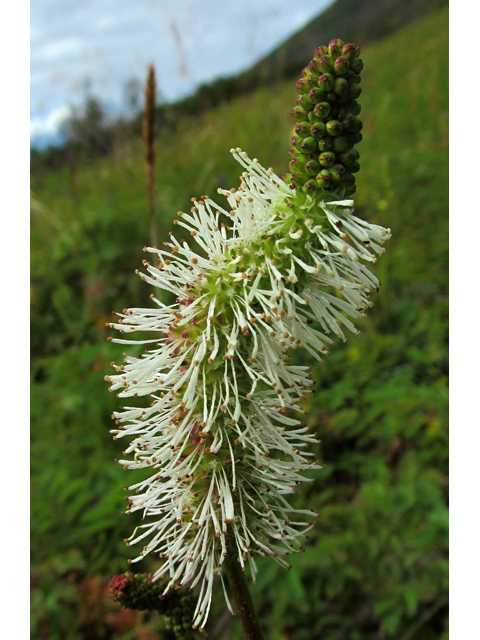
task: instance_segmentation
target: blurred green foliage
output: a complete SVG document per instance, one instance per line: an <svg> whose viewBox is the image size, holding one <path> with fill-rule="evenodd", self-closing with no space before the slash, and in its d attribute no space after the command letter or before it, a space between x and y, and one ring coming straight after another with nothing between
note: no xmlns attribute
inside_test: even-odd
<svg viewBox="0 0 480 640"><path fill-rule="evenodd" d="M359 216L392 228L393 237L374 269L383 284L359 336L333 348L327 362L313 367L318 390L305 404L309 420L323 440L320 455L328 467L316 475L315 485L300 489L297 500L320 514L304 553L291 558L293 570L286 572L269 559L260 558L258 584L252 588L266 636L272 640L371 640L447 640L447 300L448 16L446 8L364 50L362 116L365 124L356 205ZM134 273L144 256L141 248L150 241L142 141L125 137L115 143L110 156L85 163L70 161L56 171L40 170L32 175L31 265L32 427L32 638L62 640L172 637L156 619L133 617L106 600L105 586L112 574L125 572L130 554L122 542L134 528L134 516L122 516L124 487L136 479L113 461L121 455L121 445L110 440L111 414L119 401L108 393L103 377L124 348L106 342L110 310L149 305L149 290ZM156 202L159 238L167 236L177 210L189 209L191 195L216 194L217 186L236 186L240 170L227 150L239 145L281 175L286 171L292 124L289 114L295 100L294 82L276 84L227 103L194 119L180 119L174 132L164 128L158 138ZM221 587L216 591L210 626L219 638L242 638L238 619L223 619L224 604ZM151 571L154 562L144 561L138 570Z"/></svg>

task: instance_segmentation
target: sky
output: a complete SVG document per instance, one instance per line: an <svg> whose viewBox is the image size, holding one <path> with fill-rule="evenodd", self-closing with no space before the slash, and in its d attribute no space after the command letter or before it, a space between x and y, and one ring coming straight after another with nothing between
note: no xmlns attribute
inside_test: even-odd
<svg viewBox="0 0 480 640"><path fill-rule="evenodd" d="M98 97L113 116L126 111L125 84L134 77L143 84L149 63L155 65L159 97L166 101L171 101L189 94L199 85L221 76L233 75L249 67L306 24L330 4L330 0L32 0L30 7L30 137L34 145L57 140L59 128L74 106L83 104L87 94Z"/></svg>

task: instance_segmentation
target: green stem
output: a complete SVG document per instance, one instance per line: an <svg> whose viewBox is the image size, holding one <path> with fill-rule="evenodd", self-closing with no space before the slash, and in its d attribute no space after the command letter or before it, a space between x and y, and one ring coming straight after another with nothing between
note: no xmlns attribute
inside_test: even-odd
<svg viewBox="0 0 480 640"><path fill-rule="evenodd" d="M246 640L264 640L263 634L260 626L249 589L244 574L238 561L235 557L230 556L225 560L224 567L244 631Z"/></svg>

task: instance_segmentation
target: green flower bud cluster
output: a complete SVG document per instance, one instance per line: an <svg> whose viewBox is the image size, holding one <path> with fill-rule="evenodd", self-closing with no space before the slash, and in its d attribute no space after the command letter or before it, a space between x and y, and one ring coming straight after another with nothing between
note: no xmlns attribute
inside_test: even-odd
<svg viewBox="0 0 480 640"><path fill-rule="evenodd" d="M291 115L296 122L295 133L291 140L289 172L284 178L293 188L302 188L310 192L322 190L332 193L338 198L353 195L356 191L354 174L359 170L359 153L353 147L362 140L362 121L358 118L361 108L357 100L361 92L360 73L363 68L359 47L354 44L344 44L343 40L336 39L316 50L313 59L302 72L302 77L295 86L299 95Z"/></svg>
<svg viewBox="0 0 480 640"><path fill-rule="evenodd" d="M147 610L154 610L163 615L167 628L172 629L178 640L192 640L200 636L192 630L192 622L195 606L194 596L188 590L182 591L181 595L176 591L171 589L164 596L162 595L169 581L168 578L151 582L153 574L135 574L130 571L124 574L113 577L109 584L110 598L119 603L125 608L142 611Z"/></svg>

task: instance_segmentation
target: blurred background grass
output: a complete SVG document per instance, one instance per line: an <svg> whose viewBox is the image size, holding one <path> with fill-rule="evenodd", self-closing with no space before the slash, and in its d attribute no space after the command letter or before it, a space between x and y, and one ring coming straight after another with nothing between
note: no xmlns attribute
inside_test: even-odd
<svg viewBox="0 0 480 640"><path fill-rule="evenodd" d="M363 49L364 67L361 98L365 137L360 147L362 170L357 180L356 210L361 217L391 228L394 237L374 269L383 286L358 336L336 346L326 364L313 367L318 390L305 407L323 442L319 455L327 465L312 486L299 491L297 502L321 513L303 554L292 558L293 569L287 573L268 559L260 559L258 583L252 588L266 636L272 640L370 640L447 640L447 341L448 13L446 7ZM142 247L150 241L142 141L131 132L112 139L104 156L66 154L56 166L39 160L32 164L31 254L32 438L32 638L58 640L172 638L155 615L125 612L107 599L106 584L112 575L126 571L131 553L122 542L134 528L133 516L122 516L125 486L135 479L114 462L122 447L110 439L111 414L118 404L103 381L111 360L119 361L123 348L106 342L110 312L128 306L149 306L149 290L134 273L144 257ZM236 186L240 169L227 151L237 145L281 175L286 171L292 124L289 114L296 98L293 80L268 85L193 116L177 116L174 127L164 125L157 135L156 200L158 238L168 236L176 211L188 209L191 197L207 193L216 199L217 186ZM242 638L237 618L225 617L222 588L216 590L210 627L218 638ZM150 571L155 562L147 560L135 570Z"/></svg>

